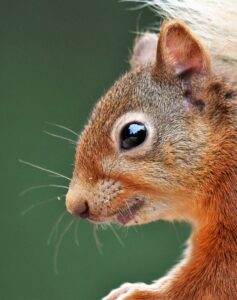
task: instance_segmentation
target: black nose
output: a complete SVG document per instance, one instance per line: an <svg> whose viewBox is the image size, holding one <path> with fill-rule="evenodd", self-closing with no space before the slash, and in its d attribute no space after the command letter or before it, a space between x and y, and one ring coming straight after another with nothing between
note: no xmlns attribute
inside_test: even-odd
<svg viewBox="0 0 237 300"><path fill-rule="evenodd" d="M87 201L81 201L79 202L74 202L69 204L71 205L66 205L69 207L67 207L70 213L78 217L83 218L88 218L90 214L90 211L89 206Z"/></svg>

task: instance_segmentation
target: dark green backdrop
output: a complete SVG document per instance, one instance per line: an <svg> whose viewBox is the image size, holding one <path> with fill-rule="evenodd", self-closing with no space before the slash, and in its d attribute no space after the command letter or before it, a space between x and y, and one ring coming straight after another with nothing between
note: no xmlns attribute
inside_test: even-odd
<svg viewBox="0 0 237 300"><path fill-rule="evenodd" d="M149 10L137 11L128 11L133 5L112 0L89 1L85 0L27 0L5 0L0 0L0 62L1 86L0 91L1 151L0 254L0 300L25 299L33 300L40 299L87 300L98 299L125 281L141 281L150 282L162 275L177 261L182 250L184 241L188 234L187 226L177 224L173 225L160 222L128 230L116 230L123 241L124 247L119 243L111 230L99 231L98 235L102 244L102 255L97 248L91 225L84 221L78 223L78 232L79 248L75 242L75 226L72 227L63 240L58 257L58 276L54 270L54 260L56 243L61 233L72 217L66 214L59 228L57 237L48 247L47 240L51 229L58 217L65 209L63 200L56 200L36 207L23 217L20 213L32 205L66 192L64 189L44 188L32 191L19 198L19 192L30 186L54 183L65 185L66 181L48 175L40 171L19 163L18 158L26 160L60 172L68 176L71 174L74 155L74 147L67 142L45 135L43 129L69 137L74 137L63 130L47 125L46 121L58 123L80 132L95 102L110 86L119 75L129 68L127 61L134 37L134 31L143 29L157 21Z"/></svg>

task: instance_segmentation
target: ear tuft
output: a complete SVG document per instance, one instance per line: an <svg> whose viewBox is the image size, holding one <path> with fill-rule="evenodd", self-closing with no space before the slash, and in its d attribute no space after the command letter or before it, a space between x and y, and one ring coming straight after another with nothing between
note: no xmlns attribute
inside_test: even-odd
<svg viewBox="0 0 237 300"><path fill-rule="evenodd" d="M210 61L209 54L201 43L183 22L179 21L168 21L163 24L161 28L157 51L157 68L165 71L170 75L179 76L183 76L195 74L200 74L207 75L210 71Z"/></svg>
<svg viewBox="0 0 237 300"><path fill-rule="evenodd" d="M158 37L156 34L147 32L143 34L135 40L133 51L130 61L131 68L133 69L141 65L154 62L155 64L156 57L157 45L158 41Z"/></svg>

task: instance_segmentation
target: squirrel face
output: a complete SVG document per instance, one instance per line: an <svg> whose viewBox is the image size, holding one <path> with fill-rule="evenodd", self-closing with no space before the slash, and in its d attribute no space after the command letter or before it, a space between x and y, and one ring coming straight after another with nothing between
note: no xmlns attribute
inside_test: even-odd
<svg viewBox="0 0 237 300"><path fill-rule="evenodd" d="M210 139L212 128L204 108L209 95L206 91L206 81L210 76L210 61L205 49L182 22L171 22L164 23L162 27L157 47L154 41L154 34L144 45L144 38L137 41L132 60L132 70L122 77L97 104L88 123L80 137L76 153L75 169L66 200L67 209L71 213L95 222L118 222L125 225L130 225L144 223L160 219L195 219L198 213L198 200L204 192L206 179L210 174L203 167L208 156L211 162ZM154 44L157 49L157 54L154 58ZM146 59L141 55L143 51Z"/></svg>

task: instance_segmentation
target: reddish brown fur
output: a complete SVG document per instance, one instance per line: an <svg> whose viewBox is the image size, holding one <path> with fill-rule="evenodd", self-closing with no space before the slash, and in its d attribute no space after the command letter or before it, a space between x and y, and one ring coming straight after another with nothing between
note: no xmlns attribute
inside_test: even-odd
<svg viewBox="0 0 237 300"><path fill-rule="evenodd" d="M73 207L90 193L94 199L89 203L92 221L102 221L113 220L129 197L139 194L145 197L148 205L154 204L163 198L172 211L161 213L158 218L187 220L195 224L193 233L190 239L192 246L191 258L182 268L166 288L157 291L146 289L140 290L135 288L119 299L134 300L166 300L181 299L208 300L237 299L237 101L235 87L221 78L221 73L213 74L209 55L201 43L181 21L169 21L162 26L158 45L155 65L138 67L138 55L134 70L123 77L107 94L97 106L89 123L82 134L77 151L74 174L67 200L67 206L73 213ZM111 129L118 118L128 111L141 110L153 117L154 127L159 129L153 147L143 155L125 156L117 155L111 136ZM112 180L119 186L109 204L98 200L97 194L103 184ZM138 223L152 222L155 218L145 211L138 219ZM161 95L157 103L148 101L157 95ZM101 194L111 191L106 186ZM220 69L227 71L223 62ZM158 114L153 116L156 104ZM104 299L118 299L112 296ZM237 80L232 75L232 81ZM75 192L79 187L81 192Z"/></svg>

